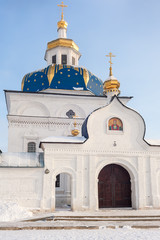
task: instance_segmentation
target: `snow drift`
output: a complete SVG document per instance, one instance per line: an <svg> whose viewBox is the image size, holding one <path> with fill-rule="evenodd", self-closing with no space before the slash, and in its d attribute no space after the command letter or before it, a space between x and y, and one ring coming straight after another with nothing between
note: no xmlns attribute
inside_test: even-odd
<svg viewBox="0 0 160 240"><path fill-rule="evenodd" d="M13 202L0 202L0 222L4 222L18 220L24 219L32 216L33 215L32 212L29 211L25 208L18 205L17 203Z"/></svg>

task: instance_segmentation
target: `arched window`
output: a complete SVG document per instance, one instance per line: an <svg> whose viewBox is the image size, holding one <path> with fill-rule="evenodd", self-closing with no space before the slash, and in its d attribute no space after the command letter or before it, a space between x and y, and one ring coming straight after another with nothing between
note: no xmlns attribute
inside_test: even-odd
<svg viewBox="0 0 160 240"><path fill-rule="evenodd" d="M36 143L34 142L29 142L28 145L27 151L30 152L36 152Z"/></svg>
<svg viewBox="0 0 160 240"><path fill-rule="evenodd" d="M60 187L60 175L59 173L56 177L56 181L55 185L56 187Z"/></svg>
<svg viewBox="0 0 160 240"><path fill-rule="evenodd" d="M123 131L123 125L122 121L118 118L114 117L115 118L111 118L108 122L108 130L119 131Z"/></svg>

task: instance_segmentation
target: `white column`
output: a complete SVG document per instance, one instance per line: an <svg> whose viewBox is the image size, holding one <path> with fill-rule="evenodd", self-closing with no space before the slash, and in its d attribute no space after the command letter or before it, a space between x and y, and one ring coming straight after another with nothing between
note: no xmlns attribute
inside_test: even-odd
<svg viewBox="0 0 160 240"><path fill-rule="evenodd" d="M139 197L138 191L137 187L138 189L138 179L131 179L131 192L132 190L131 194L132 206L133 209L138 209L139 207L139 201L138 197Z"/></svg>
<svg viewBox="0 0 160 240"><path fill-rule="evenodd" d="M67 63L68 65L72 65L72 51L70 50L69 49L67 59Z"/></svg>
<svg viewBox="0 0 160 240"><path fill-rule="evenodd" d="M146 165L145 170L146 170L145 173L145 179L146 195L146 206L150 206L151 208L152 204L152 200L151 187L151 171L150 162L150 158L148 157L146 157L145 162L145 167Z"/></svg>
<svg viewBox="0 0 160 240"><path fill-rule="evenodd" d="M96 210L97 206L97 192L98 194L97 187L98 189L97 180L94 178L96 177L95 174L96 170L95 163L96 157L94 156L89 156L89 210Z"/></svg>
<svg viewBox="0 0 160 240"><path fill-rule="evenodd" d="M53 168L53 161L51 161L51 155L45 152L44 155L44 163L45 167L44 167L43 184L42 195L41 204L41 208L44 209L50 209L54 210L55 208L55 187L54 182L55 184L55 178L53 182L52 176ZM45 171L47 168L49 171L48 175L47 173L46 175Z"/></svg>
<svg viewBox="0 0 160 240"><path fill-rule="evenodd" d="M58 47L56 56L57 58L57 64L61 64L61 52L59 48Z"/></svg>
<svg viewBox="0 0 160 240"><path fill-rule="evenodd" d="M76 179L73 179L72 177L71 184L71 205L72 211L76 211L77 209L77 204L76 199L77 201L76 197L77 199L76 183Z"/></svg>
<svg viewBox="0 0 160 240"><path fill-rule="evenodd" d="M88 159L89 160L88 156L83 156L82 163L83 163L82 170L83 168L82 175L83 184L82 188L83 194L82 193L83 201L83 208L86 210L88 210L89 206L89 163Z"/></svg>
<svg viewBox="0 0 160 240"><path fill-rule="evenodd" d="M152 202L153 208L160 208L160 199L158 194L159 182L158 183L157 169L159 169L159 167L157 163L157 158L151 157L150 158L150 172L151 170L150 175L151 186L152 196Z"/></svg>
<svg viewBox="0 0 160 240"><path fill-rule="evenodd" d="M52 186L51 193L51 210L54 211L56 207L55 205L56 203L56 189L55 185L56 181L56 176L52 177L52 183L54 183L50 185Z"/></svg>
<svg viewBox="0 0 160 240"><path fill-rule="evenodd" d="M82 185L83 181L82 176L82 158L84 157L80 156L77 156L76 165L76 182L75 180L76 187L77 191L76 189L75 204L74 203L75 210L83 210L83 196Z"/></svg>
<svg viewBox="0 0 160 240"><path fill-rule="evenodd" d="M146 206L146 199L145 184L145 161L144 157L138 157L138 188L139 186L138 196L137 196L139 200L139 204L138 208L141 209L145 208Z"/></svg>

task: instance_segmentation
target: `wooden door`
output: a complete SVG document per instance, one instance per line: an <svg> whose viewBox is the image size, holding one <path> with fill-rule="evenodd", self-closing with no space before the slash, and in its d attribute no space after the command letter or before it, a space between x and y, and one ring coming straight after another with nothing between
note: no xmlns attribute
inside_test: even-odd
<svg viewBox="0 0 160 240"><path fill-rule="evenodd" d="M99 179L98 186L99 206L99 208L108 208L127 207L131 207L131 186L129 173L122 167L118 165L114 164L111 164L104 167L99 174L98 179Z"/></svg>

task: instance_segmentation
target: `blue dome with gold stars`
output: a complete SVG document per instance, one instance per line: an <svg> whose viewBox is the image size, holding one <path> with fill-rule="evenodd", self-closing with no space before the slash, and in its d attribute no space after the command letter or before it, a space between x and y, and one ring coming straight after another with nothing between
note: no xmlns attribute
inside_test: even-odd
<svg viewBox="0 0 160 240"><path fill-rule="evenodd" d="M27 92L37 92L48 89L54 89L75 90L80 90L89 91L96 95L97 96L102 96L103 94L103 83L101 79L100 79L84 68L67 65L55 64L51 65L44 69L35 72L29 73L25 75L22 81L22 91Z"/></svg>

